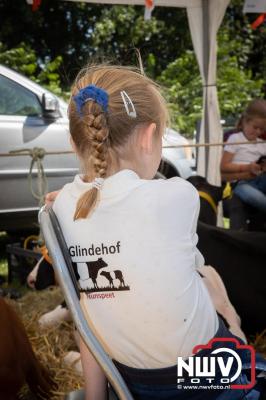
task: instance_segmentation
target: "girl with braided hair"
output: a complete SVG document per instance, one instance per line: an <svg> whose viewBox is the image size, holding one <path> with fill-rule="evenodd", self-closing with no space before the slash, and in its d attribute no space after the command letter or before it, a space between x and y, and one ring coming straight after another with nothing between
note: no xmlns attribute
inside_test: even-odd
<svg viewBox="0 0 266 400"><path fill-rule="evenodd" d="M177 177L167 180L153 180L161 159L163 133L168 122L168 111L157 84L134 69L124 67L99 65L87 68L79 74L73 86L69 107L69 114L71 141L81 163L82 173L60 191L53 206L66 240L72 260L76 264L86 309L103 346L125 379L134 398L142 400L169 399L216 399L223 391L186 390L177 387L176 363L178 357L188 358L196 345L205 344L214 337L235 337L217 315L213 301L197 269L203 266L204 260L196 247L197 239L196 228L199 209L199 194L189 182ZM106 383L104 375L87 348L81 340L81 355L86 385L86 400L101 400L106 398ZM236 325L234 333L241 335L240 327ZM239 390L233 400L237 400L243 391ZM202 350L206 356L210 351ZM218 374L212 381L219 379ZM220 289L219 283L216 292Z"/></svg>

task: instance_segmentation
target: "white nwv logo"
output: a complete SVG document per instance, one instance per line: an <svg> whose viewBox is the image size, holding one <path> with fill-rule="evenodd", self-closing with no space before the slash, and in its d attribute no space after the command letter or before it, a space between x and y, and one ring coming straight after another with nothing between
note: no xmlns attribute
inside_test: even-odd
<svg viewBox="0 0 266 400"><path fill-rule="evenodd" d="M234 375L230 377L229 381L232 382L236 380L240 374L242 369L242 364L241 360L239 356L234 350L227 348L219 348L211 352L211 355L215 355L222 352L226 352L232 354L232 356L230 356L225 360L222 356L210 357L206 357L190 356L186 361L182 357L178 357L177 362L177 377L183 377L185 372L190 377L196 378L201 377L215 377L217 374L217 366L220 370L221 374L223 378L229 378L230 373L235 359L237 363L237 369Z"/></svg>

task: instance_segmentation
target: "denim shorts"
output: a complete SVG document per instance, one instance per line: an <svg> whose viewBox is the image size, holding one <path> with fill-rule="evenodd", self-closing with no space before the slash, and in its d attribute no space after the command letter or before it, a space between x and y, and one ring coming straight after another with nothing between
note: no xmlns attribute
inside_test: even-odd
<svg viewBox="0 0 266 400"><path fill-rule="evenodd" d="M178 388L177 381L177 365L160 369L139 369L126 366L114 360L114 362L124 379L135 400L211 400L215 399L220 400L258 400L266 399L266 379L257 377L262 372L266 373L266 361L260 354L256 354L256 361L255 365L256 371L256 385L251 389L202 389L204 388L190 389ZM238 377L234 384L248 384L250 379L251 365L250 351L246 350L242 350L239 354L242 362L242 371ZM219 316L219 327L214 338L236 338L240 344L245 344L242 340L235 336L229 331ZM197 356L203 357L208 357L213 349L221 347L220 341L210 349L203 349L197 352ZM236 350L235 345L231 342L223 341L222 347L229 348ZM219 376L217 375L214 379L218 382ZM217 386L213 381L214 387Z"/></svg>

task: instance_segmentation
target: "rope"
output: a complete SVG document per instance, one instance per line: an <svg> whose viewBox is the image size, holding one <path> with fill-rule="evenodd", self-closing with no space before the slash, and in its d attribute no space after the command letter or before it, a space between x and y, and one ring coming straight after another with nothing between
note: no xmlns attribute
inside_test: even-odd
<svg viewBox="0 0 266 400"><path fill-rule="evenodd" d="M43 148L38 148L36 147L32 149L22 149L10 151L10 156L17 155L29 155L31 158L31 162L28 176L28 180L31 192L33 197L39 201L39 205L40 207L44 204L45 200L45 194L47 193L48 189L47 179L44 170L43 166L42 161L44 157L47 153ZM37 181L38 191L35 191L33 187L33 169L36 163L37 171Z"/></svg>
<svg viewBox="0 0 266 400"><path fill-rule="evenodd" d="M163 145L163 148L185 148L196 147L194 148L203 147L224 146L228 144L227 142L218 142L216 143L203 143L189 144L167 145ZM32 149L20 149L22 150L11 151L8 153L0 153L0 157L20 156L31 155L27 152L32 151ZM43 149L42 149L45 153L45 155L57 155L70 154L74 154L74 152L72 151L55 151L47 152ZM244 141L242 142L230 143L230 147L232 145L246 144L250 145L259 143L256 141ZM261 143L259 144L266 143L266 140L258 142Z"/></svg>
<svg viewBox="0 0 266 400"><path fill-rule="evenodd" d="M0 153L0 157L21 156L30 155L29 152L30 151L34 150L32 149L21 149L19 150L13 150L8 153ZM45 155L49 155L68 154L74 154L74 152L72 151L55 151L47 152L43 149L41 148L45 153ZM34 149L38 149L40 148L36 148Z"/></svg>
<svg viewBox="0 0 266 400"><path fill-rule="evenodd" d="M202 147L203 147L224 146L228 144L228 142L219 142L215 143L200 143L192 144L174 145L168 145L162 147L164 148L168 148L193 147L197 148ZM251 145L259 143L262 144L262 143L266 143L265 139L264 141L256 142L258 141L247 141L232 143L230 143L230 147L232 145L247 144Z"/></svg>

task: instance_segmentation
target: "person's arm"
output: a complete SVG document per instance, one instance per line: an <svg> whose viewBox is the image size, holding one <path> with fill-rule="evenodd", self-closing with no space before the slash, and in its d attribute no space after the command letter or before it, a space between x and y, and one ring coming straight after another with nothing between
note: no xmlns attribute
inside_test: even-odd
<svg viewBox="0 0 266 400"><path fill-rule="evenodd" d="M256 163L255 162L251 163L243 164L245 163L236 163L232 162L234 155L235 154L225 151L224 152L221 161L220 168L222 173L249 173L255 175L261 171L261 170L260 166Z"/></svg>
<svg viewBox="0 0 266 400"><path fill-rule="evenodd" d="M81 338L80 340L80 349L81 359L83 370L85 382L85 391L86 395L85 400L107 400L107 381L105 376L102 370L90 352L85 344Z"/></svg>
<svg viewBox="0 0 266 400"><path fill-rule="evenodd" d="M205 264L205 261L203 256L197 247L198 239L197 231L197 227L200 209L200 199L198 194L197 192L195 207L195 211L192 224L192 231L191 229L192 237L192 243L194 247L195 257L195 267L196 269L199 268Z"/></svg>
<svg viewBox="0 0 266 400"><path fill-rule="evenodd" d="M227 172L228 173L221 173L221 175L222 181L229 182L235 181L238 180L246 180L254 178L254 175L249 172L235 172L231 173Z"/></svg>
<svg viewBox="0 0 266 400"><path fill-rule="evenodd" d="M61 189L59 190L47 193L45 196L45 204L48 205L52 205L59 193L60 193Z"/></svg>
<svg viewBox="0 0 266 400"><path fill-rule="evenodd" d="M228 180L229 180L251 179L255 176L259 175L261 172L261 167L256 163L255 162L246 164L240 163L236 163L232 162L234 155L235 154L225 151L224 152L221 161L220 168L222 176L223 179Z"/></svg>

